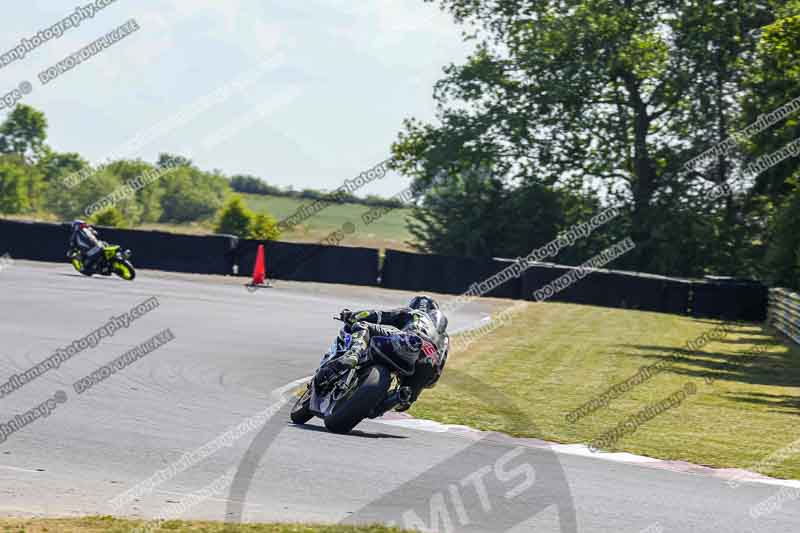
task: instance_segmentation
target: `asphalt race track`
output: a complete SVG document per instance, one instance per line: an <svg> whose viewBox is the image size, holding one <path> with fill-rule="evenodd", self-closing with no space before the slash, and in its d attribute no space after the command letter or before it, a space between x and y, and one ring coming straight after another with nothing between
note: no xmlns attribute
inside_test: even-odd
<svg viewBox="0 0 800 533"><path fill-rule="evenodd" d="M233 481L189 509L183 517L222 520L240 517L247 521L379 521L423 528L438 522L440 531L643 532L800 532L800 500L785 501L778 510L754 520L748 512L751 507L777 493L779 487L754 483L730 489L723 480L705 475L675 472L526 447L502 437L457 430L421 429L399 423L365 422L350 436L328 434L317 420L303 428L289 424L285 405L268 422L155 487L116 513L108 501L274 403L277 390L310 374L339 327L330 317L342 308L389 307L405 303L409 293L318 284L280 283L276 288L247 292L239 279L142 272L135 282L79 276L67 265L20 262L0 272L0 384L103 325L109 319L154 296L158 298L159 307L0 400L0 424L40 404L61 390L67 397L48 414L10 435L0 446L0 515L42 515L115 514L150 518L171 505L180 504L227 473L237 472ZM168 327L176 338L79 395L73 383ZM454 330L476 324L496 303L488 301L470 306L450 318Z"/></svg>

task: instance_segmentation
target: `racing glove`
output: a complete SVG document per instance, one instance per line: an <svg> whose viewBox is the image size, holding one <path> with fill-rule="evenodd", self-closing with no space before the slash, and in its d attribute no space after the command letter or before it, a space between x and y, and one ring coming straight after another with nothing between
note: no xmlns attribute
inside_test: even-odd
<svg viewBox="0 0 800 533"><path fill-rule="evenodd" d="M342 310L341 309L339 317L340 319L347 324L353 324L355 321L354 317L356 313L346 308Z"/></svg>

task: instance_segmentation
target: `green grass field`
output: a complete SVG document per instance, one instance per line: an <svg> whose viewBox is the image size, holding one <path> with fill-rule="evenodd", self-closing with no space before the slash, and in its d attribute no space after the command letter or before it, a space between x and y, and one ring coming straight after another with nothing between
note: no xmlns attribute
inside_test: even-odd
<svg viewBox="0 0 800 533"><path fill-rule="evenodd" d="M335 204L326 208L282 236L282 240L309 242L319 241L335 230L341 229L347 221L355 225L355 232L349 235L341 244L352 246L364 246L376 248L408 249L405 241L412 239L405 226L405 219L410 213L409 209L395 209L369 225L363 223L361 215L373 208L358 204ZM274 196L243 194L249 208L258 213L266 211L279 220L292 215L300 206L313 204L313 200Z"/></svg>
<svg viewBox="0 0 800 533"><path fill-rule="evenodd" d="M401 530L380 526L365 526L361 527L332 525L327 526L294 524L256 524L232 525L219 522L204 522L168 521L153 529L145 529L149 533L178 533L182 532L213 533L387 533L398 532ZM14 533L98 533L102 532L117 533L127 533L152 524L144 521L121 520L108 517L86 517L69 519L0 519L0 526L3 532Z"/></svg>
<svg viewBox="0 0 800 533"><path fill-rule="evenodd" d="M800 349L775 337L759 324L733 325L730 334L695 351L686 349L685 344L722 323L656 313L546 302L528 305L511 321L462 351L452 354L439 386L424 393L412 409L413 416L564 443L588 443L644 408L691 384L698 390L679 405L650 419L606 449L719 467L737 467L753 470L756 463L800 438ZM669 360L672 353L679 358L660 373L623 394L605 406L571 424L564 416L612 386L636 374L641 366ZM775 464L762 464L761 473L775 477L800 479L800 457L790 453ZM465 374L500 390L510 401L481 402L475 383L459 377Z"/></svg>

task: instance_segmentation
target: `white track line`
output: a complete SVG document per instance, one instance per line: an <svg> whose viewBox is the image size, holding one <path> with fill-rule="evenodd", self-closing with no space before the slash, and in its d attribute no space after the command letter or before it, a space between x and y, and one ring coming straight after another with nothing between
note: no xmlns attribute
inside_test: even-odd
<svg viewBox="0 0 800 533"><path fill-rule="evenodd" d="M800 480L782 479L773 478L741 469L731 468L716 468L693 464L683 461L674 461L658 459L624 452L606 452L602 451L592 452L585 444L563 444L528 438L517 438L502 433L483 431L461 425L444 424L434 421L414 418L407 414L402 418L380 418L372 421L383 424L413 430L437 433L450 433L475 439L489 437L494 437L511 445L542 449L549 449L558 454L577 456L612 462L638 465L646 467L698 475L704 475L724 480L735 479L739 484L752 483L792 487L800 487Z"/></svg>
<svg viewBox="0 0 800 533"><path fill-rule="evenodd" d="M265 504L252 503L244 502L222 498L210 497L206 497L203 501L214 501L226 503L230 502L242 504L248 506L260 507ZM186 497L191 497L196 494L191 492L185 493L181 492L160 490L156 490L154 493L173 496Z"/></svg>

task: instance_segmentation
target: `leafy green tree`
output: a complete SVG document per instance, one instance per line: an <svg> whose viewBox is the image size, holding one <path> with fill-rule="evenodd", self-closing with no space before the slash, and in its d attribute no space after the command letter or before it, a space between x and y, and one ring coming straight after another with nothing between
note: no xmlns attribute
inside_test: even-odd
<svg viewBox="0 0 800 533"><path fill-rule="evenodd" d="M24 166L14 162L12 158L5 158L0 158L0 213L6 213L11 214L24 212L30 209L29 193L28 186L29 179Z"/></svg>
<svg viewBox="0 0 800 533"><path fill-rule="evenodd" d="M235 194L230 196L218 213L215 229L216 233L236 235L240 237L264 240L277 240L280 235L276 219L267 213L256 214L246 206L241 196Z"/></svg>
<svg viewBox="0 0 800 533"><path fill-rule="evenodd" d="M507 199L502 182L493 176L485 169L476 170L468 169L450 176L445 180L437 181L430 186L421 205L416 208L408 221L409 232L418 240L413 244L419 251L449 255L468 255L489 256L502 255L504 250L504 221L503 206Z"/></svg>
<svg viewBox="0 0 800 533"><path fill-rule="evenodd" d="M777 111L800 97L800 57L797 53L800 45L800 0L779 2L775 20L761 28L755 57L747 63L741 116L739 126L758 124L774 112L764 130L743 142L745 157L742 164L748 164L760 157L773 153L800 138L800 110L787 114ZM796 267L797 242L792 233L797 227L790 218L797 215L797 158L790 158L760 173L753 181L751 189L742 198L738 217L745 222L746 231L739 253L745 256L747 270L756 272L765 279L786 284L793 283L797 287ZM735 232L741 225L731 226Z"/></svg>
<svg viewBox="0 0 800 533"><path fill-rule="evenodd" d="M185 222L201 220L212 217L222 205L226 196L230 190L228 182L223 176L203 172L193 167L183 166L169 172L160 181L163 185L164 194L161 198L162 222Z"/></svg>
<svg viewBox="0 0 800 533"><path fill-rule="evenodd" d="M269 195L281 195L284 193L277 187L270 185L257 177L250 175L235 175L231 177L231 186L234 191L243 193L247 193Z"/></svg>
<svg viewBox="0 0 800 533"><path fill-rule="evenodd" d="M163 195L163 191L158 180L141 188L137 186L132 196L118 204L127 220L135 224L146 222L157 222L162 215L161 202ZM110 163L103 170L118 177L121 183L128 184L144 176L163 170L141 160L121 160Z"/></svg>
<svg viewBox="0 0 800 533"><path fill-rule="evenodd" d="M39 211L43 208L43 195L45 188L43 175L37 164L48 150L45 144L47 124L44 114L29 106L20 104L15 107L0 125L0 154L3 160L2 180L0 196L1 211L12 213Z"/></svg>
<svg viewBox="0 0 800 533"><path fill-rule="evenodd" d="M266 240L277 240L280 236L280 231L276 219L267 213L260 213L255 215L250 226L249 237L253 239Z"/></svg>
<svg viewBox="0 0 800 533"><path fill-rule="evenodd" d="M89 166L88 163L77 153L61 153L53 151L49 147L45 147L42 157L37 163L37 167L42 174L44 181L49 183L79 171Z"/></svg>
<svg viewBox="0 0 800 533"><path fill-rule="evenodd" d="M46 132L48 124L44 114L27 105L19 103L0 126L0 153L9 154L14 154L23 158L28 162L36 162L43 155L45 148Z"/></svg>
<svg viewBox="0 0 800 533"><path fill-rule="evenodd" d="M59 179L49 183L45 196L45 200L48 210L65 220L86 218L87 209L95 203L120 188L123 184L119 177L105 168L71 189ZM118 203L117 208L124 212L126 210L121 206L133 204L131 199Z"/></svg>
<svg viewBox="0 0 800 533"><path fill-rule="evenodd" d="M749 124L758 121L761 115L770 113L800 97L800 56L797 52L800 46L800 0L791 0L779 11L780 15L776 21L764 27L761 32L756 57L748 66L748 75L745 85L747 92L744 101L742 122ZM750 161L779 149L800 137L800 111L795 111L749 140L746 146ZM789 159L761 173L756 179L752 193L781 196L793 191L793 186L787 181L797 167L797 161Z"/></svg>
<svg viewBox="0 0 800 533"><path fill-rule="evenodd" d="M129 226L129 224L122 212L115 207L111 207L97 212L91 216L88 220L90 224L101 226L124 228Z"/></svg>
<svg viewBox="0 0 800 533"><path fill-rule="evenodd" d="M158 222L163 216L162 202L164 201L165 189L158 183L154 183L137 191L137 202L141 210L141 214L139 222L148 223Z"/></svg>
<svg viewBox="0 0 800 533"><path fill-rule="evenodd" d="M214 231L217 233L234 235L245 238L250 236L255 217L252 211L245 206L241 197L237 195L232 195L227 201L219 213L218 221Z"/></svg>
<svg viewBox="0 0 800 533"><path fill-rule="evenodd" d="M702 202L711 187L729 173L679 172L685 162L727 136L727 130L740 109L730 105L747 59L754 54L757 28L770 21L771 7L760 3L737 2L630 0L576 0L565 5L555 0L511 0L500 2L469 0L437 0L458 22L479 29L467 31L478 42L474 53L461 65L449 65L434 91L439 111L435 125L409 119L393 148L397 169L414 178L421 188L441 172L455 180L462 168L491 162L492 173L511 190L520 184L534 182L578 195L593 189L609 204L625 206L628 217L614 224L632 236L638 247L626 259L635 269L659 271L662 256L681 253L681 240L669 242L662 237L673 230L675 214L685 212L690 202L701 208L704 216L718 217L727 209L726 202ZM673 274L690 274L703 270L702 265L682 265L689 270ZM487 203L481 214L494 219ZM713 246L714 235L702 244Z"/></svg>
<svg viewBox="0 0 800 533"><path fill-rule="evenodd" d="M408 220L409 230L418 241L411 244L421 251L451 255L517 257L545 244L571 225L588 220L600 210L599 202L590 200L592 195L580 196L533 181L510 187L484 167L480 169L469 169L455 175L439 176L422 197L422 201ZM598 235L592 235L566 250L556 259L560 262L579 263L603 247L609 240Z"/></svg>
<svg viewBox="0 0 800 533"><path fill-rule="evenodd" d="M106 165L104 169L114 174L123 182L127 182L135 179L148 172L155 170L154 166L146 162L139 160L117 160Z"/></svg>
<svg viewBox="0 0 800 533"><path fill-rule="evenodd" d="M156 166L160 168L165 168L179 166L192 167L193 165L192 160L183 156L174 154L164 153L160 153L157 161Z"/></svg>
<svg viewBox="0 0 800 533"><path fill-rule="evenodd" d="M790 181L794 184L794 189L791 193L786 195L784 200L777 210L771 224L771 239L767 249L766 257L767 277L776 284L800 290L800 188L798 184L800 173L798 173L798 178Z"/></svg>

